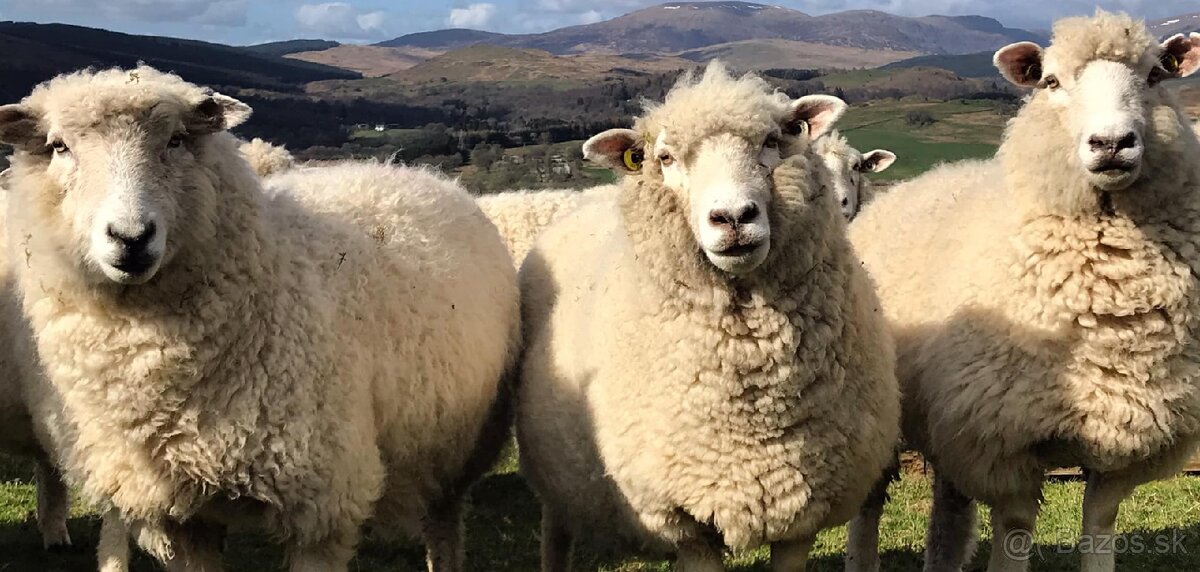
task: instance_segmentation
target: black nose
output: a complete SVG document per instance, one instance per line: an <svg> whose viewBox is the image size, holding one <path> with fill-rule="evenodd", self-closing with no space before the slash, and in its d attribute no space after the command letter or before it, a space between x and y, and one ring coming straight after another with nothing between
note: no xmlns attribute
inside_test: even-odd
<svg viewBox="0 0 1200 572"><path fill-rule="evenodd" d="M759 215L759 208L756 203L751 202L734 209L715 209L711 211L708 218L710 223L714 226L726 226L734 228L740 225L754 221Z"/></svg>
<svg viewBox="0 0 1200 572"><path fill-rule="evenodd" d="M1138 137L1134 132L1130 132L1118 137L1092 136L1087 140L1092 151L1098 153L1105 152L1111 155L1115 155L1121 151L1135 147L1138 142Z"/></svg>
<svg viewBox="0 0 1200 572"><path fill-rule="evenodd" d="M107 229L107 233L110 238L119 243L124 248L131 251L143 250L155 236L156 230L156 224L152 221L144 225L140 230L133 233L125 233L116 229L110 225Z"/></svg>

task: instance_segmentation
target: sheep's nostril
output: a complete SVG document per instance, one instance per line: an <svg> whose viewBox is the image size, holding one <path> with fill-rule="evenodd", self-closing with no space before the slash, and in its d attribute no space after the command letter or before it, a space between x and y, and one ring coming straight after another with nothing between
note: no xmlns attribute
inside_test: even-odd
<svg viewBox="0 0 1200 572"><path fill-rule="evenodd" d="M106 230L108 236L119 243L126 248L131 249L136 249L145 247L152 239L156 232L157 228L155 223L152 221L147 223L139 230L132 232L123 232L109 225Z"/></svg>
<svg viewBox="0 0 1200 572"><path fill-rule="evenodd" d="M1117 142L1116 146L1117 150L1121 150L1128 149L1135 147L1137 143L1137 136L1133 133L1129 133L1123 137Z"/></svg>
<svg viewBox="0 0 1200 572"><path fill-rule="evenodd" d="M736 222L740 224L748 223L754 221L759 215L759 208L756 203L749 203L748 205L744 206L740 214L736 218Z"/></svg>

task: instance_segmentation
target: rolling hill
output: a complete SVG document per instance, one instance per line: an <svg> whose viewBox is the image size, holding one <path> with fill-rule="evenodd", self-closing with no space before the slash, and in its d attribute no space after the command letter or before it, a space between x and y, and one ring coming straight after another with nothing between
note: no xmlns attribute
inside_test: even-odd
<svg viewBox="0 0 1200 572"><path fill-rule="evenodd" d="M970 78L997 78L1001 77L992 60L994 52L989 51L974 54L952 55L925 55L883 65L883 69L899 69L923 67L928 68L938 68L950 71L960 76Z"/></svg>
<svg viewBox="0 0 1200 572"><path fill-rule="evenodd" d="M437 83L522 82L539 81L559 82L580 81L586 82L613 76L643 73L667 72L695 67L695 62L679 58L655 56L631 57L596 55L558 56L542 50L476 45L439 55L405 70L389 75L388 79L408 84Z"/></svg>
<svg viewBox="0 0 1200 572"><path fill-rule="evenodd" d="M0 22L0 53L6 54L0 60L0 101L15 101L29 93L33 86L60 73L87 67L134 66L140 61L158 68L175 72L195 83L216 86L229 86L297 93L308 82L332 79L353 79L361 76L357 73L328 66L255 53L246 49L198 41L164 37L132 35L71 25Z"/></svg>
<svg viewBox="0 0 1200 572"><path fill-rule="evenodd" d="M296 39L245 46L244 49L261 55L276 56L284 56L295 53L326 50L342 46L339 42L327 40L311 39Z"/></svg>
<svg viewBox="0 0 1200 572"><path fill-rule="evenodd" d="M793 68L814 69L876 67L920 55L915 52L864 49L779 39L747 40L710 46L680 53L678 57L697 62L705 62L717 57L734 68L742 70L758 70L774 68Z"/></svg>
<svg viewBox="0 0 1200 572"><path fill-rule="evenodd" d="M940 54L969 53L995 49L1013 41L1042 39L1035 33L1006 27L993 19L976 16L932 16L913 18L866 10L849 11L817 16L786 8L740 1L719 2L681 2L662 4L598 23L569 27L538 34L510 35L464 30L444 30L404 36L379 44L388 47L410 46L445 51L471 44L481 44L538 49L555 54L595 53L613 54L636 53L672 54L740 41L769 39L797 41L861 49Z"/></svg>
<svg viewBox="0 0 1200 572"><path fill-rule="evenodd" d="M442 52L416 47L387 47L376 45L340 45L328 49L290 53L285 58L300 60L332 66L361 73L365 77L375 77L386 76L412 67L422 62L441 54Z"/></svg>

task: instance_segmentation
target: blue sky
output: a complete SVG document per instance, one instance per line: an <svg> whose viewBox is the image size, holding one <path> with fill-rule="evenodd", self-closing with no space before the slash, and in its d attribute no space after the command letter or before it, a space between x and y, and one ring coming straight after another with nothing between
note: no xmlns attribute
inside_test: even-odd
<svg viewBox="0 0 1200 572"><path fill-rule="evenodd" d="M350 42L374 42L413 32L451 27L462 27L512 33L536 32L610 18L664 0L456 0L448 2L425 0L107 0L0 0L0 20L73 23L135 33L176 36L235 44L245 44L293 38L322 38ZM1054 17L1091 12L1097 5L1153 19L1200 10L1197 0L964 0L776 0L777 4L815 14L851 9L876 9L903 15L953 14L980 14L994 17L1011 26L1045 29Z"/></svg>

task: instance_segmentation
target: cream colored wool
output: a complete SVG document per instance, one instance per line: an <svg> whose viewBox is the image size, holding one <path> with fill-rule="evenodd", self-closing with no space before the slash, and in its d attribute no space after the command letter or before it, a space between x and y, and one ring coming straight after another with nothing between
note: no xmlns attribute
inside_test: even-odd
<svg viewBox="0 0 1200 572"><path fill-rule="evenodd" d="M486 468L484 445L499 446L504 428L486 425L502 408L503 381L518 343L518 297L513 270L497 232L463 189L429 172L371 164L345 164L319 169L295 169L268 180L265 193L230 135L218 133L189 141L187 169L176 174L183 216L171 232L170 257L150 282L132 287L85 280L61 211L63 198L44 153L19 151L15 158L9 236L28 316L49 383L29 387L34 418L52 436L58 457L87 500L116 508L159 559L187 560L193 529L218 522L250 522L291 545L293 561L324 569L345 569L363 521L375 514L381 524L419 532L457 552L457 507L466 486ZM206 91L143 66L134 82L127 71L80 72L40 85L22 104L54 128L111 132L137 123L146 111L182 115L207 97ZM451 554L432 567L457 570Z"/></svg>
<svg viewBox="0 0 1200 572"><path fill-rule="evenodd" d="M523 470L553 518L577 534L629 536L654 548L673 550L692 544L722 544L737 551L780 540L805 542L822 528L845 522L855 511L893 453L898 427L899 406L892 351L872 287L845 238L845 226L805 137L773 175L771 250L761 268L739 278L720 272L699 253L681 196L662 187L659 164L648 160L640 175L625 177L619 196L585 205L541 234L521 270L527 343L518 395L518 434ZM711 70L700 80L686 80L635 123L649 141L666 125L681 156L701 138L725 132L758 141L776 125L787 104L758 79L732 79Z"/></svg>
<svg viewBox="0 0 1200 572"><path fill-rule="evenodd" d="M527 190L505 192L480 196L475 201L496 226L507 245L515 265L519 267L538 236L544 229L590 201L605 194L618 193L618 185L605 185L589 189Z"/></svg>
<svg viewBox="0 0 1200 572"><path fill-rule="evenodd" d="M276 146L260 138L255 138L250 141L240 143L239 150L256 174L263 177L282 172L294 166L295 161L292 155L282 146Z"/></svg>
<svg viewBox="0 0 1200 572"><path fill-rule="evenodd" d="M1195 448L1200 434L1200 345L1195 328L1200 314L1200 162L1200 143L1168 90L1151 88L1143 174L1131 188L1110 193L1111 205L1083 179L1075 144L1044 90L1037 91L1008 126L997 160L947 165L899 186L870 204L850 227L851 239L874 279L896 339L899 376L905 397L905 438L932 458L937 471L966 495L989 503L1038 495L1044 469L1071 464L1141 482L1172 474ZM1045 57L1080 65L1096 58L1137 64L1148 70L1147 54L1157 54L1157 44L1141 24L1127 17L1101 13L1095 18L1073 18L1058 23Z"/></svg>
<svg viewBox="0 0 1200 572"><path fill-rule="evenodd" d="M27 325L21 322L12 323L0 322L0 452L32 459L36 464L37 508L37 523L45 547L71 545L67 526L70 504L70 495L57 470L37 438L22 391L22 376L34 374L27 355L21 351L29 344L22 344L20 339L28 335ZM5 233L0 232L0 316L16 316L19 312L19 301L12 274L9 270ZM0 229L6 228L4 203L8 191L3 191L4 195L0 195ZM0 188L8 189L8 173L0 174Z"/></svg>

